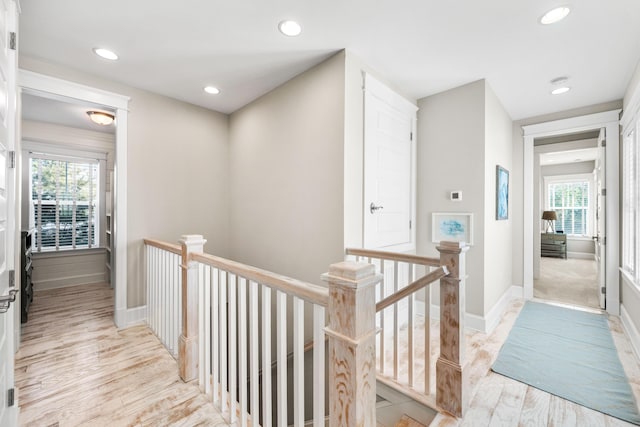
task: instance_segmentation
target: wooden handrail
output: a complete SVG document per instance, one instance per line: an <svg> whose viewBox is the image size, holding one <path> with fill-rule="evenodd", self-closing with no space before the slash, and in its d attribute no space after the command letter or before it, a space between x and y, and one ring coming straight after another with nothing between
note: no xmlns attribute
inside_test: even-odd
<svg viewBox="0 0 640 427"><path fill-rule="evenodd" d="M346 248L346 255L360 256L362 257L383 259L387 260L411 263L421 265L437 267L441 266L439 258L433 258L416 255L374 250L355 248Z"/></svg>
<svg viewBox="0 0 640 427"><path fill-rule="evenodd" d="M193 253L190 260L199 262L225 271L284 292L289 295L295 296L311 303L326 307L328 307L329 293L327 288L281 275L209 254Z"/></svg>
<svg viewBox="0 0 640 427"><path fill-rule="evenodd" d="M440 267L419 279L418 279L411 284L403 288L397 292L383 299L376 304L376 312L378 312L397 302L403 298L444 277L450 273L445 265Z"/></svg>
<svg viewBox="0 0 640 427"><path fill-rule="evenodd" d="M181 246L176 244L173 244L153 239L144 238L144 244L158 248L181 256L182 251Z"/></svg>

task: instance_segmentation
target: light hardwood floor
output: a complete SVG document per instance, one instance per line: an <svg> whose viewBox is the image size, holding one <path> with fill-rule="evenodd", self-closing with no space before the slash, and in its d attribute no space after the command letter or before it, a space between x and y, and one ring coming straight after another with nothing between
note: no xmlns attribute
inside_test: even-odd
<svg viewBox="0 0 640 427"><path fill-rule="evenodd" d="M193 383L185 384L180 380L176 362L146 326L138 326L118 331L113 324L113 292L107 284L79 286L36 292L29 314L29 320L22 328L22 343L16 358L16 385L20 410L20 425L27 426L194 426L198 425L219 426L227 425L213 406Z"/></svg>
<svg viewBox="0 0 640 427"><path fill-rule="evenodd" d="M467 365L472 389L469 408L461 421L439 413L430 426L448 427L453 426L494 426L498 427L517 426L552 426L556 427L609 426L630 426L633 425L584 407L495 373L490 370L523 304L521 299L512 303L495 331L489 335L477 332L466 333ZM635 357L629 340L623 333L620 319L616 317L609 317L609 324L619 356L633 390L636 402L640 402L640 365ZM432 336L439 334L435 325L432 329ZM437 355L437 347L432 352Z"/></svg>

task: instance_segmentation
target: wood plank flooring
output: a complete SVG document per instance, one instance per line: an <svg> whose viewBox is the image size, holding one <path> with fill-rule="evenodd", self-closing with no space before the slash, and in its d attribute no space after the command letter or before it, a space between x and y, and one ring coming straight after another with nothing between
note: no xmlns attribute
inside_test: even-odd
<svg viewBox="0 0 640 427"><path fill-rule="evenodd" d="M495 331L489 335L478 332L467 332L466 337L467 359L470 382L472 389L469 408L463 419L458 419L441 414L437 415L430 425L434 427L470 426L474 427L497 426L501 427L516 426L548 426L558 427L609 426L613 427L632 426L628 423L587 408L495 373L490 370L523 304L523 300L517 300L512 303ZM619 317L609 317L609 324L619 356L635 396L636 402L640 402L640 364L634 354L628 337L624 335ZM435 321L431 328L433 353L437 354L438 325Z"/></svg>
<svg viewBox="0 0 640 427"><path fill-rule="evenodd" d="M107 284L79 286L36 292L29 314L29 321L23 326L21 347L16 356L16 383L21 426L34 426L227 426L221 416L194 383L185 384L180 380L176 362L146 326L138 326L118 331L113 324L113 292Z"/></svg>

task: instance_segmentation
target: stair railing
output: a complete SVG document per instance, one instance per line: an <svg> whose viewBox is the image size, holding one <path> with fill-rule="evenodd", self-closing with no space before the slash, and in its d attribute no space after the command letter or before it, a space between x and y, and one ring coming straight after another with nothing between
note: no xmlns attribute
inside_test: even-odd
<svg viewBox="0 0 640 427"><path fill-rule="evenodd" d="M163 307L179 304L180 334L177 345L180 377L185 381L197 380L201 389L224 414L228 422L254 426L302 426L311 418L315 427L325 426L328 411L330 426L347 425L375 425L376 391L376 296L380 294L376 287L383 277L372 264L350 261L333 264L322 278L327 283L326 287L301 281L204 253L204 239L198 235L187 235L180 241L181 282L176 282L174 268L156 260L175 264L173 257L163 253L176 254L176 246L145 238L147 266L145 271L148 290L148 321L150 326L159 319L164 323ZM464 365L462 315L464 311L464 253L467 249L463 244L442 242L439 247L440 257L436 270L419 279L395 296L378 299L377 307L382 309L400 304L397 300L439 278L441 285L441 354L437 362L436 383L436 403L438 407L460 417L465 407ZM312 373L305 373L305 327L315 343L329 342L329 376L325 371L325 345L312 345ZM175 283L180 283L179 297L175 298ZM328 409L324 406L328 394Z"/></svg>

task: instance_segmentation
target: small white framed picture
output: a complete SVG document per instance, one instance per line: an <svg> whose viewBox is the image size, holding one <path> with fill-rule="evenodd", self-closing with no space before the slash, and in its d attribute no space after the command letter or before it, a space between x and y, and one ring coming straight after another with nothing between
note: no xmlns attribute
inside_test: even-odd
<svg viewBox="0 0 640 427"><path fill-rule="evenodd" d="M469 245L473 245L473 213L438 213L434 212L432 215L432 242L437 243L444 241L466 242Z"/></svg>

